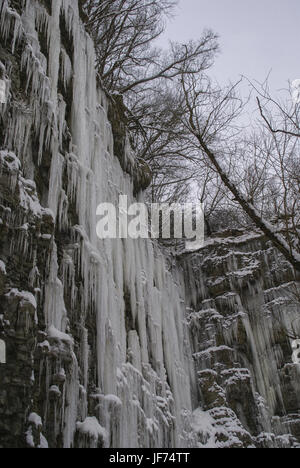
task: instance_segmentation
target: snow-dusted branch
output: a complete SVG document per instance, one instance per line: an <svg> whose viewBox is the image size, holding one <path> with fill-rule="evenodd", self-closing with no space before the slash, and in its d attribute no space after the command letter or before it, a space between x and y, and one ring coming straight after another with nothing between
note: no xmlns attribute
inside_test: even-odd
<svg viewBox="0 0 300 468"><path fill-rule="evenodd" d="M219 154L222 154L222 148L220 148L217 155L214 149L212 149L207 141L207 135L201 129L203 128L200 116L197 107L199 103L197 100L197 86L194 80L189 86L183 76L182 79L182 87L185 98L185 102L188 115L188 126L190 131L197 143L200 152L205 156L215 169L224 184L234 197L234 199L240 206L257 228L259 228L296 270L300 272L300 253L294 248L292 238L288 236L288 241L283 235L279 234L274 226L266 219L260 213L251 202L245 197L229 174L220 162ZM233 116L228 116L229 122Z"/></svg>

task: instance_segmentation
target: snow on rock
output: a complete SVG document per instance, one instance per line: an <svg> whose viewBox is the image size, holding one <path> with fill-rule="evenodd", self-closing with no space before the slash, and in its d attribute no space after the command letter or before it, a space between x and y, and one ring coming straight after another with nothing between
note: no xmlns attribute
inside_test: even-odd
<svg viewBox="0 0 300 468"><path fill-rule="evenodd" d="M52 325L48 328L48 335L49 339L60 341L67 343L71 345L73 344L73 338L69 335L58 330Z"/></svg>
<svg viewBox="0 0 300 468"><path fill-rule="evenodd" d="M122 406L122 402L119 397L118 397L115 395L105 395L104 397L105 401L109 403L110 405L120 407Z"/></svg>
<svg viewBox="0 0 300 468"><path fill-rule="evenodd" d="M182 256L187 279L189 300L188 314L199 386L203 396L204 410L217 420L217 425L226 440L224 446L254 446L262 447L271 446L278 448L288 441L288 446L297 446L296 438L299 422L298 413L292 417L274 417L280 407L283 414L294 411L299 392L297 380L297 367L292 362L292 338L300 335L299 307L295 299L299 293L299 284L295 279L294 271L274 248L261 237L249 236L246 241L241 235L229 241L212 242L201 250L189 256ZM228 412L221 417L216 411L227 406L233 413ZM257 432L272 434L268 442L263 435L257 436ZM241 424L243 429L237 427Z"/></svg>
<svg viewBox="0 0 300 468"><path fill-rule="evenodd" d="M193 414L193 420L192 427L194 431L197 435L199 441L197 446L200 448L217 448L216 439L216 430L214 426L214 420L210 414L201 410L202 409L197 409Z"/></svg>
<svg viewBox="0 0 300 468"><path fill-rule="evenodd" d="M26 442L28 447L31 448L44 449L48 449L49 445L47 440L41 431L42 431L43 425L41 417L35 413L31 413L28 418L28 422L29 426L28 430L26 432Z"/></svg>
<svg viewBox="0 0 300 468"><path fill-rule="evenodd" d="M8 274L6 272L6 267L5 263L1 260L0 261L0 270L3 275L4 275Z"/></svg>
<svg viewBox="0 0 300 468"><path fill-rule="evenodd" d="M27 446L31 448L35 448L34 439L33 440L32 428L30 427L26 433L26 440Z"/></svg>
<svg viewBox="0 0 300 468"><path fill-rule="evenodd" d="M58 386L56 385L52 385L49 390L49 394L53 397L59 397L57 398L61 397L61 392Z"/></svg>
<svg viewBox="0 0 300 468"><path fill-rule="evenodd" d="M35 413L31 413L28 418L28 422L35 426L37 428L43 427L42 426L42 420L40 416Z"/></svg>
<svg viewBox="0 0 300 468"><path fill-rule="evenodd" d="M23 207L25 211L30 212L35 216L41 217L43 210L38 199L38 197L35 191L35 187L32 185L32 181L30 179L29 181L21 178L19 180L19 185L20 203L22 207Z"/></svg>
<svg viewBox="0 0 300 468"><path fill-rule="evenodd" d="M2 167L4 166L8 168L10 172L17 172L19 171L21 167L21 163L20 161L14 153L10 151L0 151L0 163Z"/></svg>

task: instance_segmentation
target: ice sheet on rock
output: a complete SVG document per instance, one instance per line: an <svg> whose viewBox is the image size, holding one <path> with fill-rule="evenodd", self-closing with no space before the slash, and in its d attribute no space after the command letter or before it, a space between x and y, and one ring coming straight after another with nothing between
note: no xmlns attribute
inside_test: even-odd
<svg viewBox="0 0 300 468"><path fill-rule="evenodd" d="M27 446L31 448L44 449L48 449L49 447L48 442L45 437L41 431L43 427L42 419L39 415L35 413L31 413L28 418L29 427L25 434Z"/></svg>

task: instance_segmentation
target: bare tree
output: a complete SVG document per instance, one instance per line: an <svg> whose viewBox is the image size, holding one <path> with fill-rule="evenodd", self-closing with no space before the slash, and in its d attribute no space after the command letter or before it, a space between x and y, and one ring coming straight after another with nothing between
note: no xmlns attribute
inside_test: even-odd
<svg viewBox="0 0 300 468"><path fill-rule="evenodd" d="M203 115L203 90L195 76L182 76L181 83L181 89L184 95L187 115L184 121L193 141L199 152L199 158L206 158L219 175L223 183L231 193L236 201L249 218L266 236L278 249L297 271L300 271L300 254L291 231L291 225L286 217L285 233L280 233L262 214L251 199L247 198L246 193L242 190L240 182L235 180L234 168L230 167L231 162L226 155L229 149L233 147L232 141L237 142L233 137L236 130L233 123L241 108L236 97L234 86L225 91L211 89L210 93L206 94L204 100L206 111ZM292 135L283 133L284 140L275 139L274 144L278 154L272 153L273 161L273 167L277 169L277 175L281 182L286 216L292 206L295 213L299 213L296 196L291 203L289 196L293 191L288 180L291 160L295 153L295 142L291 142Z"/></svg>

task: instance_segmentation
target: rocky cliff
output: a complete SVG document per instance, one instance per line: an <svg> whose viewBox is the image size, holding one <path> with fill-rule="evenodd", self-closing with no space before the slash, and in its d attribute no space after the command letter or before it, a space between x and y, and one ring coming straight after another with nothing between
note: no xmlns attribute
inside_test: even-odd
<svg viewBox="0 0 300 468"><path fill-rule="evenodd" d="M293 364L291 343L299 334L299 284L294 272L287 263L259 233L236 233L229 232L207 242L206 247L199 252L181 257L180 262L183 269L187 294L189 330L202 406L209 418L212 428L207 435L209 441L220 447L231 447L287 448L297 446L300 426L299 411L299 365ZM198 411L199 423L201 428L202 411Z"/></svg>
<svg viewBox="0 0 300 468"><path fill-rule="evenodd" d="M147 168L140 164L131 150L117 102L103 92L94 68L95 56L92 42L81 23L77 0L36 0L16 1L0 0L0 79L5 80L7 103L0 106L0 338L6 345L6 364L0 364L0 447L60 448L143 447L297 447L300 442L299 366L292 364L292 339L300 334L298 288L295 273L260 235L224 235L209 242L201 251L176 257L164 253L153 241L124 239L100 241L96 235L96 207L101 201L118 204L119 194L127 194L130 204L141 197L149 178Z"/></svg>

